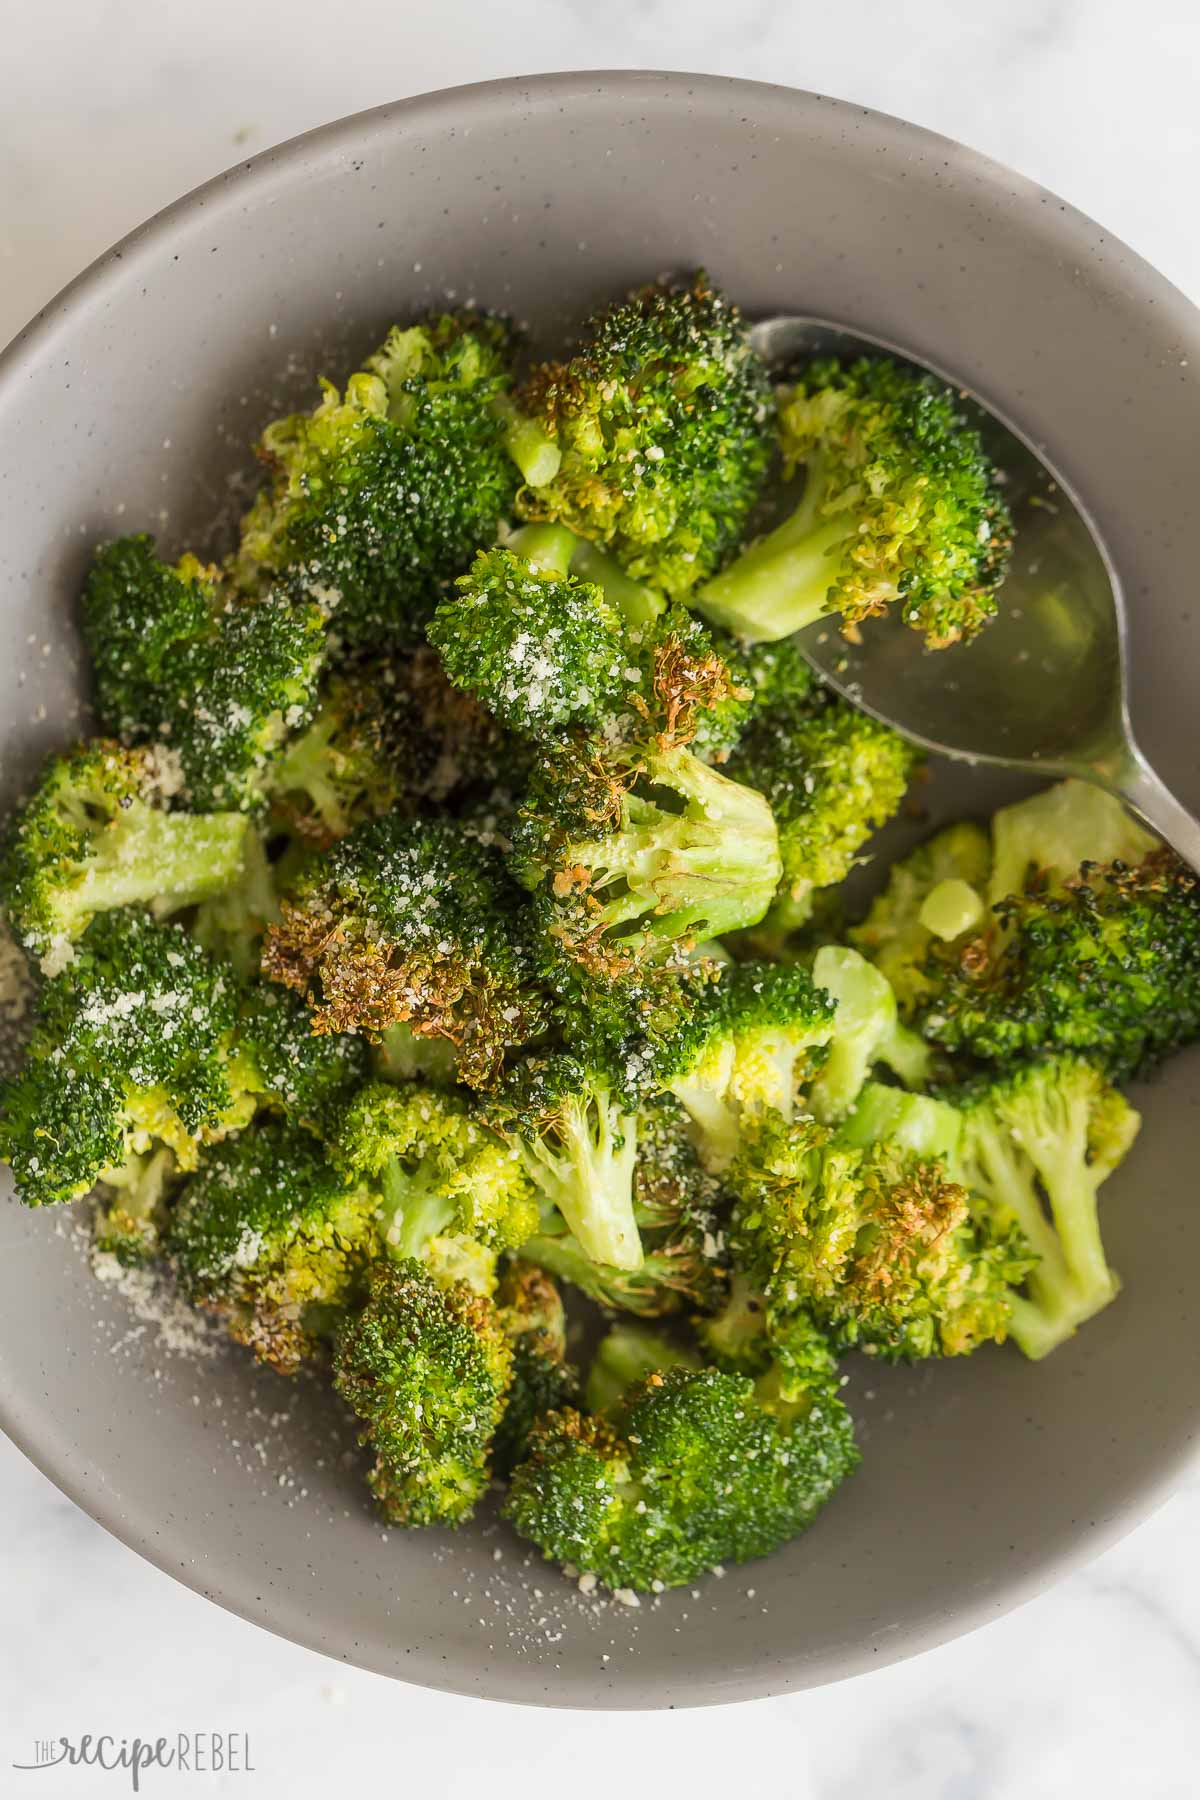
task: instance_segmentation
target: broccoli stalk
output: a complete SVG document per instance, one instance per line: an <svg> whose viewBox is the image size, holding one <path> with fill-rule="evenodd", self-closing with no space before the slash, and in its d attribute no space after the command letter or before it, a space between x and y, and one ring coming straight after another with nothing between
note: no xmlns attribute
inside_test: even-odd
<svg viewBox="0 0 1200 1800"><path fill-rule="evenodd" d="M882 359L843 364L830 360L814 362L781 398L780 433L786 467L805 466L805 487L791 516L701 588L696 603L708 617L749 641L782 639L833 611L851 631L864 619L896 607L905 623L922 632L931 649L972 636L995 610L995 592L1005 572L1011 536L1008 514L977 434L958 413L953 395L931 377Z"/></svg>
<svg viewBox="0 0 1200 1800"><path fill-rule="evenodd" d="M138 1266L157 1255L165 1211L164 1204L175 1164L174 1154L162 1146L141 1155L131 1155L121 1166L103 1171L99 1179L102 1190L94 1215L94 1242L96 1250L112 1255L125 1266Z"/></svg>
<svg viewBox="0 0 1200 1800"><path fill-rule="evenodd" d="M1027 1356L1040 1360L1115 1297L1119 1282L1109 1267L1098 1224L1098 1189L1128 1151L1140 1124L1139 1115L1093 1066L1073 1058L1062 1058L1030 1066L976 1089L965 1106L960 1164L962 1178L1001 1224L1014 1221L1038 1258L1027 1278L1025 1292L1013 1298L1012 1336Z"/></svg>
<svg viewBox="0 0 1200 1800"><path fill-rule="evenodd" d="M559 1212L587 1259L625 1271L637 1271L643 1264L643 1252L633 1205L633 1181L637 1150L637 1117L604 1071L587 1069L573 1057L562 1055L526 1065L509 1094L509 1127L513 1132L522 1164L545 1204Z"/></svg>
<svg viewBox="0 0 1200 1800"><path fill-rule="evenodd" d="M928 1078L931 1058L928 1045L899 1022L896 999L885 977L856 951L836 946L823 946L813 961L813 982L833 1000L836 1009L828 1056L809 1089L809 1104L817 1118L827 1121L841 1117L854 1103L874 1065L883 1062L909 1087L920 1087Z"/></svg>
<svg viewBox="0 0 1200 1800"><path fill-rule="evenodd" d="M781 871L776 827L764 797L698 760L686 746L651 740L625 750L595 754L589 746L566 742L542 760L513 838L516 870L530 888L547 885L556 901L561 938L582 960L666 956L674 944L719 936L757 922L770 905Z"/></svg>
<svg viewBox="0 0 1200 1800"><path fill-rule="evenodd" d="M834 1028L834 1011L828 999L802 969L745 963L722 971L721 978L704 989L692 1016L663 1047L659 1069L662 1085L678 1100L692 1121L702 1159L709 1170L725 1169L736 1153L745 1118L769 1111L791 1120L800 1083L810 1074Z"/></svg>
<svg viewBox="0 0 1200 1800"><path fill-rule="evenodd" d="M16 934L49 976L60 972L70 958L72 945L96 914L141 903L161 917L233 888L242 878L251 834L241 812L198 814L169 810L172 764L163 749L125 750L119 744L96 741L51 759L35 793L10 824L0 866L0 891Z"/></svg>

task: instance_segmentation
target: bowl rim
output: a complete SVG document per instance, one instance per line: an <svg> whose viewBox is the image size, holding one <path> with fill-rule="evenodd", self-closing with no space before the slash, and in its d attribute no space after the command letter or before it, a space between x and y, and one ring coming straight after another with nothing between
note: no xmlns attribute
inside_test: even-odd
<svg viewBox="0 0 1200 1800"><path fill-rule="evenodd" d="M832 112L879 127L903 150L930 151L959 175L991 189L1008 206L1025 206L1032 220L1052 202L1056 231L1089 250L1118 251L1129 278L1150 294L1200 360L1200 311L1178 287L1114 234L1037 182L956 140L881 110L789 85L719 75L631 68L566 70L499 78L431 90L334 119L239 160L152 214L97 257L44 304L0 351L0 388L33 372L80 309L91 306L143 259L157 258L175 230L211 200L243 196L283 167L331 157L391 129L438 123L503 97L566 101L590 92L632 99L652 85L657 97L719 105L735 94L805 114ZM6 1391L0 1391L0 1430L39 1471L101 1527L166 1575L236 1616L324 1657L438 1691L520 1705L616 1710L737 1703L845 1680L934 1649L1011 1612L1114 1545L1164 1504L1189 1468L1200 1464L1200 1435L1186 1437L1157 1456L1111 1514L1089 1521L1072 1544L1049 1551L1023 1573L1004 1577L979 1595L876 1641L828 1649L816 1672L798 1655L776 1654L737 1692L652 1691L642 1700L598 1694L587 1704L577 1694L514 1691L488 1696L444 1663L402 1677L361 1648L340 1655L327 1645L301 1608L288 1608L285 1596L258 1602L233 1580L194 1576L174 1563L160 1542L107 1498L103 1483L72 1470L52 1424Z"/></svg>

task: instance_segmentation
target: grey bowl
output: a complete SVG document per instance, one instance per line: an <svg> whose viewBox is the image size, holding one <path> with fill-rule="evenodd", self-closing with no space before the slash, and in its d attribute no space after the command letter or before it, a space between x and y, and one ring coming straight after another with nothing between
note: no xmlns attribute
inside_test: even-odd
<svg viewBox="0 0 1200 1800"><path fill-rule="evenodd" d="M334 125L233 169L135 232L50 305L0 361L0 592L4 621L2 795L11 798L39 756L71 734L81 693L71 607L89 544L105 533L148 526L179 547L218 529L256 428L321 369L342 372L392 318L449 295L508 309L552 339L587 306L664 267L703 264L754 313L804 310L892 340L955 372L1047 449L1105 531L1132 609L1134 722L1148 753L1185 802L1200 804L1200 743L1193 716L1200 627L1194 592L1195 471L1200 467L1200 315L1132 252L1043 190L956 145L870 111L781 88L686 75L585 73L501 82L422 97ZM639 1610L594 1607L488 1520L453 1537L385 1535L367 1510L346 1425L318 1388L257 1374L226 1352L200 1361L167 1348L171 1332L92 1280L79 1241L54 1217L4 1205L0 1276L0 1419L17 1444L92 1516L162 1568L242 1615L325 1653L415 1682L502 1699L591 1707L648 1707L738 1700L847 1676L918 1651L987 1621L1096 1552L1163 1498L1187 1461L1200 1415L1200 1344L1191 1296L1200 1255L1195 1062L1183 1060L1144 1092L1144 1136L1107 1198L1106 1229L1126 1289L1118 1304L1040 1368L1005 1350L918 1372L857 1369L850 1390L866 1451L863 1469L807 1537L779 1556ZM987 805L985 787L960 774L934 784L936 808Z"/></svg>

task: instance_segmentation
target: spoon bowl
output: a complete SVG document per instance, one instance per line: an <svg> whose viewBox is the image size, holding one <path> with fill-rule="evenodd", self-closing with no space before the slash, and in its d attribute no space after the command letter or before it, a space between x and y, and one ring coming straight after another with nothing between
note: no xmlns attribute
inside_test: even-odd
<svg viewBox="0 0 1200 1800"><path fill-rule="evenodd" d="M810 662L838 692L926 749L966 762L999 765L1053 778L1084 778L1119 796L1193 867L1200 868L1200 825L1158 777L1136 744L1129 717L1126 688L1125 611L1119 576L1096 528L1061 476L1011 424L967 391L961 401L999 473L1014 523L1014 550L995 618L971 642L932 652L894 610L863 622L855 642L844 637L833 615L802 630L797 639ZM813 317L786 315L758 321L750 336L761 356L779 368L818 354L846 360L883 354L949 382L950 376L889 343Z"/></svg>

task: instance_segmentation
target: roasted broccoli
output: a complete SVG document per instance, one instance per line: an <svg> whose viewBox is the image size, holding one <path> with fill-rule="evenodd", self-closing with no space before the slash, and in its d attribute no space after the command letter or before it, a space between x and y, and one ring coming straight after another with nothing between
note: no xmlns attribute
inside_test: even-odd
<svg viewBox="0 0 1200 1800"><path fill-rule="evenodd" d="M508 881L500 855L469 838L452 820L414 821L392 814L361 826L304 869L265 942L261 966L268 977L301 993L312 1007L314 1030L355 1030L378 1036L395 1023L408 1023L418 1036L446 1038L455 1046L459 1076L476 1086L493 1081L506 1051L537 1033L543 1004L533 982L519 891Z"/></svg>
<svg viewBox="0 0 1200 1800"><path fill-rule="evenodd" d="M658 1065L659 1080L689 1113L705 1165L717 1171L727 1166L736 1152L744 1118L770 1110L789 1120L793 1116L799 1084L808 1082L821 1062L835 1026L834 1005L801 967L749 963L725 969L719 980L704 987L692 1018L663 1046Z"/></svg>
<svg viewBox="0 0 1200 1800"><path fill-rule="evenodd" d="M1012 1223L973 1218L970 1193L954 1177L941 1151L959 1123L953 1109L923 1097L902 1097L907 1118L894 1136L873 1138L863 1126L856 1144L840 1141L813 1120L764 1122L747 1135L727 1179L736 1199L730 1235L735 1258L781 1314L800 1307L827 1328L841 1347L858 1347L892 1360L968 1353L987 1340L1004 1341L1012 1313L1012 1288L1023 1279L1033 1259Z"/></svg>
<svg viewBox="0 0 1200 1800"><path fill-rule="evenodd" d="M1077 782L998 813L993 824L993 865L988 891L993 913L982 930L944 943L934 940L924 963L921 1025L927 1036L946 1048L997 1061L1039 1051L1075 1051L1097 1061L1119 1079L1200 1036L1200 883L1194 873L1125 816L1118 803Z"/></svg>
<svg viewBox="0 0 1200 1800"><path fill-rule="evenodd" d="M766 929L785 934L808 922L815 893L846 880L870 834L898 813L918 754L895 732L821 688L798 699L787 699L762 709L751 722L726 765L731 777L765 794L778 828L783 873L778 895L765 921Z"/></svg>
<svg viewBox="0 0 1200 1800"><path fill-rule="evenodd" d="M800 502L782 525L752 545L698 591L695 602L708 618L749 640L783 638L828 613L838 614L848 629L893 607L935 649L972 636L994 612L1012 541L1008 511L975 429L963 418L954 395L933 378L881 357L850 362L815 360L780 394L780 437L786 468L806 472Z"/></svg>
<svg viewBox="0 0 1200 1800"><path fill-rule="evenodd" d="M533 1435L530 1456L514 1471L504 1511L520 1534L532 1540L548 1558L571 1564L614 1589L660 1589L692 1581L722 1564L763 1556L803 1530L858 1461L849 1414L838 1400L824 1397L798 1419L778 1417L757 1399L753 1380L734 1374L677 1367L636 1384L609 1416L587 1415L568 1408L552 1414Z"/></svg>
<svg viewBox="0 0 1200 1800"><path fill-rule="evenodd" d="M486 1293L494 1288L496 1252L521 1243L538 1228L538 1201L514 1146L483 1124L460 1094L414 1081L399 1087L373 1081L362 1087L346 1109L332 1139L332 1157L349 1179L366 1183L377 1193L387 1253L401 1260L424 1260L438 1270L454 1269Z"/></svg>
<svg viewBox="0 0 1200 1800"><path fill-rule="evenodd" d="M76 946L74 957L60 975L44 985L24 1067L4 1088L0 1115L0 1157L11 1164L19 1197L30 1206L69 1200L86 1193L96 1181L161 1145L171 1150L180 1169L194 1168L202 1144L243 1126L254 1110L253 1075L239 1057L235 1033L240 998L229 971L204 953L177 924L153 922L144 912L130 908L98 915Z"/></svg>
<svg viewBox="0 0 1200 1800"><path fill-rule="evenodd" d="M348 1102L366 1080L369 1058L364 1040L351 1034L318 1034L313 1031L310 1011L297 997L274 984L255 982L247 988L238 1020L237 1037L240 1059L252 1073L247 1077L263 1107L280 1110L288 1120L324 1137L334 1131Z"/></svg>
<svg viewBox="0 0 1200 1800"><path fill-rule="evenodd" d="M981 927L984 920L992 851L986 830L968 820L946 827L889 868L887 886L873 901L864 920L847 934L852 945L869 958L889 981L904 1019L911 1023L935 988L925 966L934 943L958 946Z"/></svg>
<svg viewBox="0 0 1200 1800"><path fill-rule="evenodd" d="M102 729L127 744L161 744L170 754L180 797L199 810L254 809L263 800L271 762L286 735L299 727L310 713L325 652L325 617L320 606L270 591L254 602L231 597L216 572L187 555L174 569L157 560L150 536L117 539L96 553L83 594L83 628L95 675L97 716Z"/></svg>
<svg viewBox="0 0 1200 1800"><path fill-rule="evenodd" d="M456 582L457 592L441 603L428 633L452 681L482 701L496 718L525 736L538 738L580 720L590 723L624 707L629 685L631 653L623 644L623 621L598 584L578 579L568 571L577 540L561 527L527 527L504 546L479 552L469 572Z"/></svg>
<svg viewBox="0 0 1200 1800"><path fill-rule="evenodd" d="M491 541L516 492L519 476L505 449L506 417L498 405L508 383L509 333L497 319L467 312L433 317L407 328L394 328L363 369L350 377L343 394L326 381L315 409L278 420L264 430L258 451L269 477L244 521L234 572L240 588L250 594L281 578L331 611L338 638L351 645L387 641L418 643L444 584L463 569L479 544Z"/></svg>
<svg viewBox="0 0 1200 1800"><path fill-rule="evenodd" d="M639 1270L644 1258L634 1212L633 1179L637 1148L638 1117L620 1068L588 1065L565 1052L546 1057L526 1059L490 1110L494 1123L510 1137L545 1209L560 1215L587 1259L627 1271Z"/></svg>
<svg viewBox="0 0 1200 1800"><path fill-rule="evenodd" d="M504 1480L527 1454L533 1428L550 1412L580 1403L581 1395L578 1373L566 1359L566 1329L563 1302L554 1283L541 1269L519 1262L506 1271L497 1289L496 1302L502 1325L512 1349L512 1380L502 1418L491 1447L493 1471Z"/></svg>
<svg viewBox="0 0 1200 1800"><path fill-rule="evenodd" d="M184 1292L196 1303L222 1317L232 1337L280 1373L293 1373L331 1333L342 1313L362 1293L368 1268L380 1258L381 1242L375 1195L363 1184L348 1185L314 1136L279 1119L262 1122L211 1149L185 1184L171 1212L165 1239L168 1258Z"/></svg>
<svg viewBox="0 0 1200 1800"><path fill-rule="evenodd" d="M51 758L30 801L11 819L0 859L0 895L16 937L39 962L43 973L54 976L69 962L73 943L97 913L140 903L161 917L233 888L243 877L250 834L247 819L239 812L195 814L170 809L176 769L170 754L160 748L127 750L117 743L96 740Z"/></svg>
<svg viewBox="0 0 1200 1800"><path fill-rule="evenodd" d="M650 739L640 744L612 747L598 740L569 738L547 748L537 763L513 836L514 868L527 886L544 894L550 906L550 930L572 955L593 968L619 970L639 961L670 956L675 950L758 922L771 902L781 870L775 824L763 796L700 761L687 746Z"/></svg>
<svg viewBox="0 0 1200 1800"><path fill-rule="evenodd" d="M751 350L738 311L699 275L688 285L659 284L644 289L592 319L573 358L536 367L515 398L522 414L536 423L561 453L560 465L549 480L523 487L517 505L526 518L555 521L612 551L630 575L673 597L684 597L735 548L763 482L770 453L770 383L765 367Z"/></svg>
<svg viewBox="0 0 1200 1800"><path fill-rule="evenodd" d="M495 1305L460 1281L441 1286L419 1263L408 1261L378 1265L371 1274L366 1306L342 1324L335 1343L334 1385L363 1422L361 1441L375 1453L368 1482L387 1519L398 1526L457 1525L469 1518L489 1481L488 1450L503 1415L512 1376L513 1353Z"/></svg>
<svg viewBox="0 0 1200 1800"><path fill-rule="evenodd" d="M1021 1293L1012 1300L1011 1335L1028 1357L1042 1358L1114 1298L1119 1284L1107 1261L1099 1229L1097 1197L1101 1184L1122 1161L1139 1129L1140 1116L1093 1065L1069 1055L1035 1063L973 1086L965 1095L959 1168L962 1180L985 1205L996 1233L1019 1231L1036 1257Z"/></svg>

